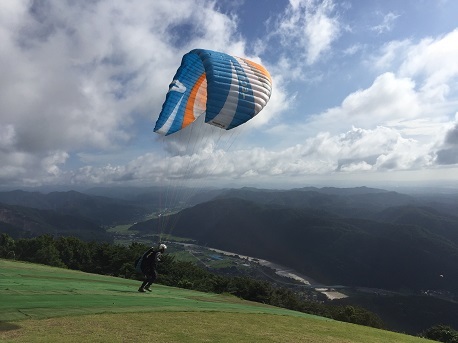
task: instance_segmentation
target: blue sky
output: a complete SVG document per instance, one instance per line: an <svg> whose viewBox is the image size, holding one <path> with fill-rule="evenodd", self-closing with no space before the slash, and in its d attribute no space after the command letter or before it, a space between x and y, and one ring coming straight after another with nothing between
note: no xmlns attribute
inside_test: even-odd
<svg viewBox="0 0 458 343"><path fill-rule="evenodd" d="M128 185L157 185L180 180L218 186L299 187L309 185L356 186L441 185L458 186L458 2L451 0L358 1L306 0L186 0L52 1L6 0L0 14L0 74L0 187ZM165 138L154 133L153 128L171 81L183 55L194 48L210 49L252 59L264 65L273 77L273 94L266 108L244 126L227 132L219 132L202 123L195 123L195 129Z"/></svg>

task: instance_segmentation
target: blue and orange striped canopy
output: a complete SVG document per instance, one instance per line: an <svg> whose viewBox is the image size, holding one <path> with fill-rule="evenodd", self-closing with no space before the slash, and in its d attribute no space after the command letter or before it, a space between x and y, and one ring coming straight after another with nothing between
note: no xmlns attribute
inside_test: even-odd
<svg viewBox="0 0 458 343"><path fill-rule="evenodd" d="M272 90L272 80L268 71L262 66L249 60L214 51L202 49L194 49L183 56L181 65L177 71L171 84L154 130L158 133L168 135L178 131L195 121L200 115L205 114L205 122L227 130L234 128L250 120L262 110L270 98Z"/></svg>

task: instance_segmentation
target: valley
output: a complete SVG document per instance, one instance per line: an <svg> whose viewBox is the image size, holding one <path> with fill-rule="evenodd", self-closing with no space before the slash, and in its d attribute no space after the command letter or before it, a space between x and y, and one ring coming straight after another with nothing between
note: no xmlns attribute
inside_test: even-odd
<svg viewBox="0 0 458 343"><path fill-rule="evenodd" d="M189 262L221 275L250 277L290 289L305 299L336 304L361 306L377 314L395 330L415 333L430 325L439 322L458 327L458 270L458 216L458 193L407 194L363 187L346 189L305 187L301 189L273 190L249 188L203 191L190 199L188 204L171 202L165 207L159 202L161 189L139 189L118 194L112 189L108 198L101 190L87 194L75 192L56 192L47 194L20 191L0 192L0 231L18 239L48 234L57 237L74 235L82 239L111 242L127 246L133 243L155 244L161 240L168 242L170 254L177 260ZM412 313L408 319L397 315L406 312Z"/></svg>

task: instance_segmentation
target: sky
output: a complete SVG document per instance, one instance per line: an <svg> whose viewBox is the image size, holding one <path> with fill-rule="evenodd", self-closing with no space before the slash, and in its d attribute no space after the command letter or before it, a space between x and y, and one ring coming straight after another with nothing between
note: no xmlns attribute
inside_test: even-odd
<svg viewBox="0 0 458 343"><path fill-rule="evenodd" d="M224 0L82 0L77 2L60 0L4 0L0 17L0 188L13 188L67 185L73 187L116 186L152 186L178 182L185 185L196 181L210 186L287 188L308 186L439 185L458 188L458 0ZM224 131L197 120L186 131L164 137L154 133L153 129L171 82L184 54L195 48L211 49L254 60L268 68L273 80L272 96L266 107L253 119L236 129Z"/></svg>

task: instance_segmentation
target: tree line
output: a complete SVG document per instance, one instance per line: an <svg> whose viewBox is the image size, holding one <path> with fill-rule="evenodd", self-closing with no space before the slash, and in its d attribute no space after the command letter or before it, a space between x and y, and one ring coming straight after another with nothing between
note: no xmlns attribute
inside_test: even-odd
<svg viewBox="0 0 458 343"><path fill-rule="evenodd" d="M243 299L258 302L347 322L379 328L384 328L383 322L377 315L358 306L342 305L335 305L304 299L299 291L277 286L266 281L253 279L245 276L239 277L217 275L190 262L179 261L169 254L165 254L158 268L159 276L157 282L165 285L207 292L232 294ZM47 234L32 238L23 238L15 240L3 232L0 236L0 258L14 259L87 272L139 280L142 276L135 272L134 261L150 247L144 244L134 242L127 246L100 242L86 242L74 237L60 237L56 238Z"/></svg>

